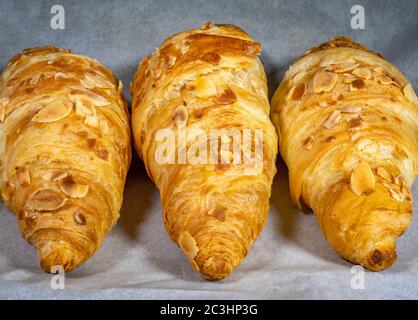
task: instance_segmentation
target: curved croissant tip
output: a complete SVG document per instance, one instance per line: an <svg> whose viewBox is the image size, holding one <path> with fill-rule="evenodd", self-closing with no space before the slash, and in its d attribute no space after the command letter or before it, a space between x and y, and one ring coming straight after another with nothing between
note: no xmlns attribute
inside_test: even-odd
<svg viewBox="0 0 418 320"><path fill-rule="evenodd" d="M53 271L53 267L62 266L65 272L69 272L75 268L79 265L73 251L64 243L60 241L53 241L45 241L39 242L36 246L37 251L41 267L44 271L49 272Z"/></svg>
<svg viewBox="0 0 418 320"><path fill-rule="evenodd" d="M225 257L221 255L215 255L205 260L201 263L197 263L199 270L203 277L208 280L220 280L224 279L230 275L233 270L233 264Z"/></svg>
<svg viewBox="0 0 418 320"><path fill-rule="evenodd" d="M376 248L378 249L373 249L368 256L365 266L367 268L373 271L378 271L383 270L389 267L396 261L397 257L397 256L396 252L394 248Z"/></svg>

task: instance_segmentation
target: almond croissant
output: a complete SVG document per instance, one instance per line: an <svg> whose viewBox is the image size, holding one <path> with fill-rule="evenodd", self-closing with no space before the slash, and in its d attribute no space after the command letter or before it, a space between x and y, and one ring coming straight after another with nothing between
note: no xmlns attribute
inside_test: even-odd
<svg viewBox="0 0 418 320"><path fill-rule="evenodd" d="M200 28L180 33L168 38L156 51L141 62L132 86L133 104L132 124L136 149L143 160L149 175L160 190L165 227L171 237L187 255L193 267L207 279L221 279L227 277L246 255L251 245L261 231L268 213L272 179L275 173L275 159L277 151L277 137L274 127L269 118L269 105L267 95L266 77L263 66L257 56L261 50L260 44L252 40L245 32L231 25L214 26L208 23ZM232 162L232 151L226 147L212 144L209 136L212 129L225 130L221 137L228 147L234 140L227 134L234 130L244 140L242 130L249 129L255 137L257 128L262 132L261 148L263 157L258 171L255 163L234 161L244 154L258 160L254 155L258 138L254 138L250 154L238 148ZM158 161L157 156L161 143L158 138L164 129L176 133L182 130L188 135L183 144L178 136L172 143L176 160L175 164ZM187 156L193 153L197 144L213 156L212 162L194 162L188 158L183 160L182 151L187 151ZM199 142L194 144L196 136Z"/></svg>
<svg viewBox="0 0 418 320"><path fill-rule="evenodd" d="M418 99L411 85L395 67L380 56L365 47L346 38L338 37L307 52L292 65L286 74L272 101L272 118L279 135L280 151L289 168L290 186L293 200L297 205L305 204L315 211L319 225L332 248L344 258L372 270L382 270L393 264L396 259L395 241L409 226L412 216L412 198L410 188L417 173L418 163Z"/></svg>
<svg viewBox="0 0 418 320"><path fill-rule="evenodd" d="M112 73L94 59L74 54L67 50L50 47L25 49L9 61L0 79L0 139L1 151L0 184L2 198L8 208L16 214L23 237L37 249L41 267L48 272L54 265L61 265L66 272L79 266L95 252L112 226L118 218L121 205L125 179L131 157L129 123L127 105L122 96L122 84L117 82Z"/></svg>

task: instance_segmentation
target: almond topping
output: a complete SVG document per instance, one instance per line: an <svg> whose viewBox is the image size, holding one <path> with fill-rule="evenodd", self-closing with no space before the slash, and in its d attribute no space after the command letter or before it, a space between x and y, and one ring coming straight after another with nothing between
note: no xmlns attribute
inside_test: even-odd
<svg viewBox="0 0 418 320"><path fill-rule="evenodd" d="M77 211L73 213L74 220L75 222L80 225L86 225L86 219L85 217L81 212Z"/></svg>
<svg viewBox="0 0 418 320"><path fill-rule="evenodd" d="M390 182L392 181L392 175L383 167L378 167L376 171L377 175L383 179Z"/></svg>
<svg viewBox="0 0 418 320"><path fill-rule="evenodd" d="M38 111L32 119L33 122L42 123L48 123L60 120L64 118L69 115L73 107L72 103L65 101L59 100L55 100L55 101L47 105Z"/></svg>
<svg viewBox="0 0 418 320"><path fill-rule="evenodd" d="M30 185L30 175L28 169L25 167L18 167L16 168L16 172L19 182L19 183L22 187L26 187Z"/></svg>
<svg viewBox="0 0 418 320"><path fill-rule="evenodd" d="M343 73L354 69L358 67L359 65L358 63L352 62L347 62L349 63L345 63L330 65L329 67L331 70L337 73Z"/></svg>
<svg viewBox="0 0 418 320"><path fill-rule="evenodd" d="M350 83L350 89L353 91L357 89L361 89L365 87L365 84L364 80L360 79L358 79Z"/></svg>
<svg viewBox="0 0 418 320"><path fill-rule="evenodd" d="M213 82L213 81L206 77L200 77L194 82L195 90L193 91L196 96L200 98L206 98L211 96L215 96L217 93L216 85Z"/></svg>
<svg viewBox="0 0 418 320"><path fill-rule="evenodd" d="M361 125L362 121L361 117L357 117L350 119L348 122L348 126L350 129L358 127Z"/></svg>
<svg viewBox="0 0 418 320"><path fill-rule="evenodd" d="M306 83L304 82L302 82L293 88L293 89L291 93L291 99L294 100L299 100L303 98L305 96L306 92Z"/></svg>
<svg viewBox="0 0 418 320"><path fill-rule="evenodd" d="M82 198L86 196L88 192L89 188L89 185L86 185L75 182L72 176L67 176L59 181L59 186L63 193L69 197L74 198Z"/></svg>
<svg viewBox="0 0 418 320"><path fill-rule="evenodd" d="M328 129L330 129L334 127L336 125L341 121L341 115L339 110L334 110L323 124L324 127Z"/></svg>
<svg viewBox="0 0 418 320"><path fill-rule="evenodd" d="M357 68L352 71L353 74L361 78L367 79L367 80L371 78L371 72L368 68L362 67L358 68Z"/></svg>
<svg viewBox="0 0 418 320"><path fill-rule="evenodd" d="M311 150L314 144L314 138L311 136L310 136L304 140L303 143L304 148L308 150Z"/></svg>
<svg viewBox="0 0 418 320"><path fill-rule="evenodd" d="M69 174L65 171L53 171L47 173L42 176L42 179L49 181L54 181L54 182L64 178Z"/></svg>
<svg viewBox="0 0 418 320"><path fill-rule="evenodd" d="M216 104L223 105L227 105L235 103L237 101L237 97L233 91L229 88L226 88L222 94L216 97L214 101Z"/></svg>
<svg viewBox="0 0 418 320"><path fill-rule="evenodd" d="M190 260L193 260L197 254L199 250L196 241L190 233L186 231L183 231L178 238L178 243L180 247Z"/></svg>
<svg viewBox="0 0 418 320"><path fill-rule="evenodd" d="M347 83L348 84L358 79L357 78L357 77L351 74L345 74L344 83Z"/></svg>
<svg viewBox="0 0 418 320"><path fill-rule="evenodd" d="M188 117L188 111L184 105L179 105L181 106L178 106L172 118L173 122L177 123L178 122L183 122L187 121Z"/></svg>
<svg viewBox="0 0 418 320"><path fill-rule="evenodd" d="M350 182L353 193L359 196L365 193L367 194L373 192L375 189L375 179L372 171L370 167L367 162L360 161L354 168L351 174Z"/></svg>
<svg viewBox="0 0 418 320"><path fill-rule="evenodd" d="M177 59L176 56L169 54L164 57L164 59L165 67L168 69L174 68L172 67L174 66Z"/></svg>
<svg viewBox="0 0 418 320"><path fill-rule="evenodd" d="M220 221L225 221L225 213L226 209L223 207L218 206L208 211L208 215L212 216L219 220Z"/></svg>
<svg viewBox="0 0 418 320"><path fill-rule="evenodd" d="M218 65L219 64L221 60L221 56L217 54L212 52L207 52L209 53L204 54L202 58L200 58L204 61L214 65Z"/></svg>
<svg viewBox="0 0 418 320"><path fill-rule="evenodd" d="M25 206L31 209L39 211L52 211L61 208L65 204L67 200L64 195L52 189L41 189L32 194L28 199L25 204Z"/></svg>
<svg viewBox="0 0 418 320"><path fill-rule="evenodd" d="M84 90L79 89L79 87L72 89L71 91L68 95L69 99L73 102L75 103L78 101L86 98L97 107L107 106L110 104L108 100L102 96L92 92Z"/></svg>
<svg viewBox="0 0 418 320"><path fill-rule="evenodd" d="M375 74L375 79L380 83L384 85L388 85L392 83L393 83L393 82L392 78L386 75L381 75Z"/></svg>
<svg viewBox="0 0 418 320"><path fill-rule="evenodd" d="M357 114L361 112L362 111L362 107L356 106L346 106L339 110L343 113Z"/></svg>
<svg viewBox="0 0 418 320"><path fill-rule="evenodd" d="M84 119L84 123L88 126L95 128L99 127L98 126L99 121L97 117L95 116L86 116L85 121Z"/></svg>
<svg viewBox="0 0 418 320"><path fill-rule="evenodd" d="M95 106L89 99L85 98L81 98L75 102L76 106L76 114L82 117L94 115L96 114L96 111Z"/></svg>
<svg viewBox="0 0 418 320"><path fill-rule="evenodd" d="M336 74L332 72L328 71L320 70L314 76L313 81L313 85L315 93L328 92L333 88L338 78Z"/></svg>
<svg viewBox="0 0 418 320"><path fill-rule="evenodd" d="M209 21L207 22L206 22L203 24L202 25L200 28L202 30L207 30L211 28L212 27L212 23Z"/></svg>

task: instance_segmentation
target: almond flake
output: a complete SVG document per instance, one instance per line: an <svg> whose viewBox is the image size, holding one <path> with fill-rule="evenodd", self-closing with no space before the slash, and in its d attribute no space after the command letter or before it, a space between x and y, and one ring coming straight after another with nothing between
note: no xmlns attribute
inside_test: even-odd
<svg viewBox="0 0 418 320"><path fill-rule="evenodd" d="M214 208L209 210L207 214L213 217L214 217L220 221L225 221L225 214L226 210L225 208L221 206L218 206Z"/></svg>
<svg viewBox="0 0 418 320"><path fill-rule="evenodd" d="M366 146L373 144L373 143L370 139L364 138L362 138L358 140L355 145L357 149L361 152L363 152L365 150Z"/></svg>
<svg viewBox="0 0 418 320"><path fill-rule="evenodd" d="M344 80L343 81L348 84L358 79L357 78L357 77L351 74L345 74Z"/></svg>
<svg viewBox="0 0 418 320"><path fill-rule="evenodd" d="M24 206L34 210L41 211L51 211L56 210L60 208L65 204L67 200L63 194L55 190L51 189L42 189L37 191L30 195Z"/></svg>
<svg viewBox="0 0 418 320"><path fill-rule="evenodd" d="M363 79L358 79L350 83L350 90L352 91L356 91L356 90L364 88L366 85L366 84Z"/></svg>
<svg viewBox="0 0 418 320"><path fill-rule="evenodd" d="M336 74L332 72L328 71L320 70L314 75L313 82L314 92L316 93L327 92L331 91L337 81L338 78Z"/></svg>
<svg viewBox="0 0 418 320"><path fill-rule="evenodd" d="M334 64L329 66L328 68L337 73L342 73L353 70L359 66L359 64L354 62L347 62L349 63Z"/></svg>
<svg viewBox="0 0 418 320"><path fill-rule="evenodd" d="M206 22L203 24L202 25L200 28L202 30L207 30L211 28L212 27L212 23L209 21L207 22Z"/></svg>
<svg viewBox="0 0 418 320"><path fill-rule="evenodd" d="M324 127L328 129L330 129L334 127L336 125L341 121L341 115L339 110L334 110L323 124Z"/></svg>
<svg viewBox="0 0 418 320"><path fill-rule="evenodd" d="M311 150L314 144L314 138L311 136L310 136L304 140L303 143L304 148L308 150Z"/></svg>
<svg viewBox="0 0 418 320"><path fill-rule="evenodd" d="M189 232L185 231L183 232L182 232L178 238L178 243L180 247L190 260L193 260L197 254L199 250L198 246L195 239L193 237Z"/></svg>
<svg viewBox="0 0 418 320"><path fill-rule="evenodd" d="M343 113L356 114L357 114L361 112L362 111L362 107L358 106L354 106L348 105L350 106L346 106L339 110Z"/></svg>
<svg viewBox="0 0 418 320"><path fill-rule="evenodd" d="M31 77L29 83L31 85L36 85L41 77L42 75L42 73L40 72L36 72L38 73L34 73Z"/></svg>
<svg viewBox="0 0 418 320"><path fill-rule="evenodd" d="M237 101L237 97L234 92L230 88L226 88L223 92L223 93L216 97L214 101L216 104L223 105L227 105L235 103Z"/></svg>
<svg viewBox="0 0 418 320"><path fill-rule="evenodd" d="M376 171L376 174L381 178L387 181L391 182L392 180L392 175L383 167L378 167Z"/></svg>
<svg viewBox="0 0 418 320"><path fill-rule="evenodd" d="M57 121L62 119L68 116L72 110L73 104L67 101L55 100L54 102L50 103L44 107L39 110L32 119L33 122L42 123L48 123Z"/></svg>
<svg viewBox="0 0 418 320"><path fill-rule="evenodd" d="M176 57L176 56L169 54L164 57L164 63L166 68L169 69L173 68L173 67L175 64L177 58Z"/></svg>
<svg viewBox="0 0 418 320"><path fill-rule="evenodd" d="M75 102L76 110L76 114L79 116L84 117L89 116L96 115L96 111L95 106L89 99L85 98L81 98Z"/></svg>
<svg viewBox="0 0 418 320"><path fill-rule="evenodd" d="M205 98L213 96L215 96L217 93L216 85L213 82L213 81L206 77L199 77L194 83L195 90L193 91L196 96L200 98Z"/></svg>
<svg viewBox="0 0 418 320"><path fill-rule="evenodd" d="M396 184L383 182L383 186L387 188L390 193L392 198L397 201L400 202L406 201L405 200L403 193L401 191L399 186L397 185Z"/></svg>
<svg viewBox="0 0 418 320"><path fill-rule="evenodd" d="M370 167L367 162L359 161L354 168L351 174L350 183L351 189L353 193L359 196L365 193L369 193L375 191L375 178L372 171Z"/></svg>
<svg viewBox="0 0 418 320"><path fill-rule="evenodd" d="M291 93L291 99L295 101L296 100L304 99L303 98L306 93L306 83L304 82L302 82L292 88Z"/></svg>
<svg viewBox="0 0 418 320"><path fill-rule="evenodd" d="M30 175L28 169L25 167L17 167L16 170L16 174L18 178L20 186L24 187L28 187L30 184Z"/></svg>
<svg viewBox="0 0 418 320"><path fill-rule="evenodd" d="M85 121L84 119L84 124L86 124L88 126L95 128L99 127L98 126L99 121L97 117L95 116L86 116Z"/></svg>
<svg viewBox="0 0 418 320"><path fill-rule="evenodd" d="M375 79L380 83L384 85L388 85L392 83L393 83L393 82L392 78L386 75L381 75L375 74Z"/></svg>
<svg viewBox="0 0 418 320"><path fill-rule="evenodd" d="M178 106L172 118L173 122L177 123L178 122L183 122L187 121L188 117L188 111L184 105L179 105L181 106Z"/></svg>
<svg viewBox="0 0 418 320"><path fill-rule="evenodd" d="M66 176L66 177L60 180L58 184L62 192L66 195L71 198L82 198L86 196L88 192L89 188L89 185L86 185L75 182L72 176Z"/></svg>
<svg viewBox="0 0 418 320"><path fill-rule="evenodd" d="M364 67L360 67L353 70L352 73L353 74L361 78L363 78L369 80L371 77L371 73L370 69Z"/></svg>
<svg viewBox="0 0 418 320"><path fill-rule="evenodd" d="M66 177L69 174L65 171L51 171L53 172L49 172L43 175L42 178L43 179L47 181L58 181Z"/></svg>
<svg viewBox="0 0 418 320"><path fill-rule="evenodd" d="M86 219L84 215L79 211L75 211L77 212L74 212L73 217L75 222L80 225L86 225Z"/></svg>

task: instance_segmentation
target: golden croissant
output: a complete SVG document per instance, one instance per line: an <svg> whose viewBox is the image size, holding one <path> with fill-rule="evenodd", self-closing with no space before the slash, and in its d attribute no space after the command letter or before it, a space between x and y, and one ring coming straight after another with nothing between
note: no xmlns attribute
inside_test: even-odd
<svg viewBox="0 0 418 320"><path fill-rule="evenodd" d="M132 124L136 149L143 160L149 175L160 191L165 227L170 236L186 254L192 266L207 279L222 279L228 276L246 255L251 245L261 231L268 213L272 179L276 171L277 136L274 127L269 118L269 105L267 95L266 77L263 66L258 57L262 46L240 29L230 25L214 25L207 23L200 28L184 32L171 36L151 55L142 60L132 85L133 105ZM179 136L169 144L174 148L165 150L167 159L175 159L175 163L158 160L162 143L161 136L165 130L175 133L182 131L188 136L182 142ZM252 144L244 150L243 144L235 143L240 136L244 142L245 129L252 131ZM224 130L220 137L223 142L216 146L209 137L213 129ZM205 162L204 157L195 159L194 155L200 155L210 153L210 161ZM256 150L261 150L262 158L255 156ZM234 143L234 153L227 147ZM240 161L245 158L252 157L253 161ZM229 135L232 131L239 134L233 136ZM182 155L187 153L187 159Z"/></svg>
<svg viewBox="0 0 418 320"><path fill-rule="evenodd" d="M42 269L49 272L55 266L62 266L66 272L79 266L97 250L107 233L118 218L121 205L125 180L131 157L129 122L127 107L122 95L122 84L117 82L111 71L93 59L74 54L67 50L50 47L25 49L9 61L0 79L0 115L1 169L0 184L2 198L8 208L16 215L23 237L36 248Z"/></svg>
<svg viewBox="0 0 418 320"><path fill-rule="evenodd" d="M412 203L411 186L417 173L418 163L418 99L411 85L401 73L381 56L346 38L338 37L307 52L294 63L287 72L272 101L272 118L279 135L280 151L288 167L291 193L294 202L300 206L304 204L313 209L319 225L331 247L345 259L375 271L385 269L394 263L397 256L395 247L397 238L403 234L409 225L412 217Z"/></svg>

